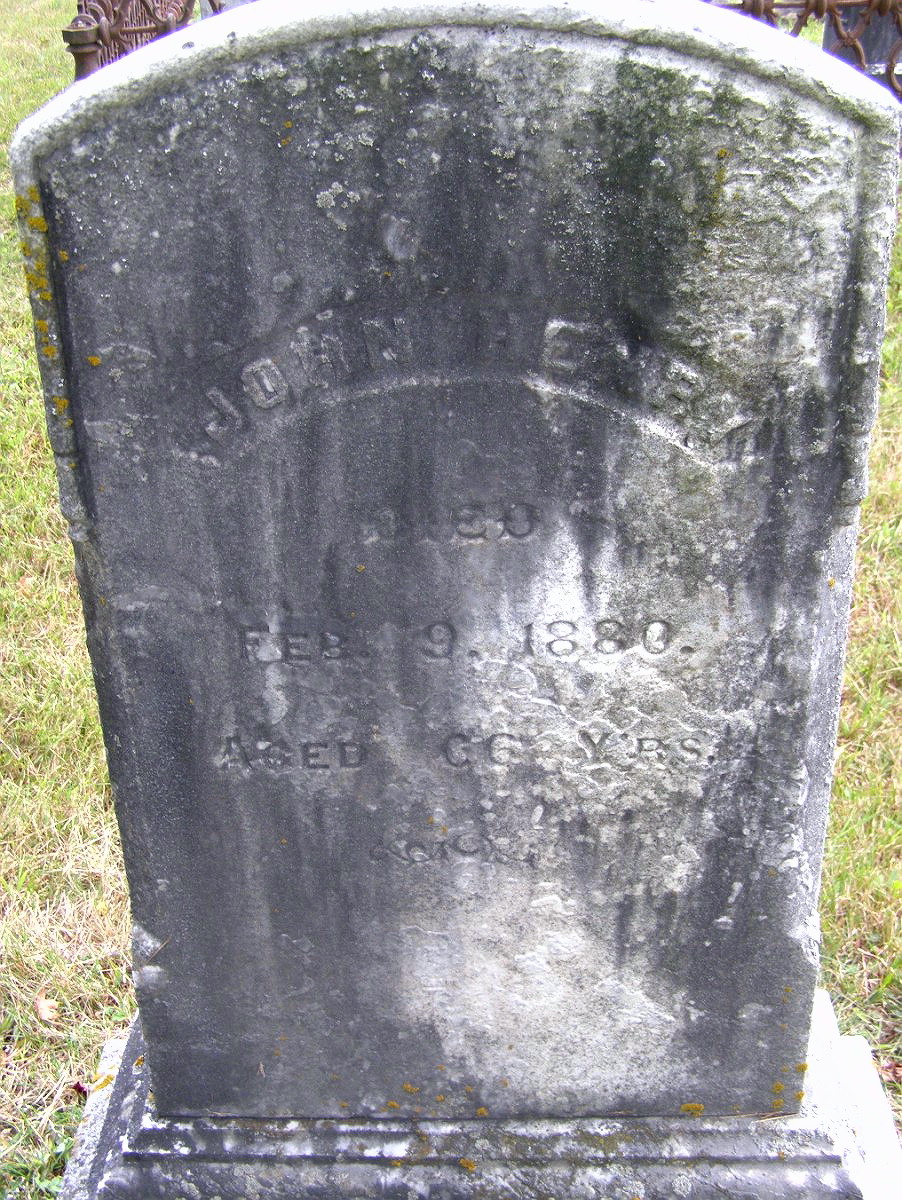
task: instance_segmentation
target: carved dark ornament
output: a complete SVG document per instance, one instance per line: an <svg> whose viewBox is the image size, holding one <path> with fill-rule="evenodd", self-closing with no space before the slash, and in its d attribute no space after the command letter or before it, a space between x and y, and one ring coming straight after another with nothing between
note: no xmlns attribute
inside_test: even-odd
<svg viewBox="0 0 902 1200"><path fill-rule="evenodd" d="M63 39L75 61L75 76L78 80L154 39L184 27L191 20L196 0L78 0L78 14L62 32ZM221 11L223 0L211 0L211 8L216 12Z"/></svg>

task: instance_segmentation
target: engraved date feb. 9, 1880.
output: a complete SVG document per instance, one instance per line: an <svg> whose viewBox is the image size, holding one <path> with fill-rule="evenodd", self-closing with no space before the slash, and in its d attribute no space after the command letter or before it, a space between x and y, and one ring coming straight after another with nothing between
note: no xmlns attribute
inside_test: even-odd
<svg viewBox="0 0 902 1200"><path fill-rule="evenodd" d="M530 622L523 626L519 641L510 645L511 657L555 660L576 660L591 657L612 657L636 650L654 657L665 654L671 646L674 631L665 620L606 616L592 621L557 619ZM288 666L310 667L316 664L340 664L369 658L375 651L377 639L369 638L356 627L340 621L310 618L307 622L288 621L279 630L262 626L242 628L240 632L241 653L246 660L260 664L282 663ZM479 657L479 646L464 645L458 625L448 620L436 620L404 631L406 643L418 660L424 663L449 661L462 651L471 657Z"/></svg>

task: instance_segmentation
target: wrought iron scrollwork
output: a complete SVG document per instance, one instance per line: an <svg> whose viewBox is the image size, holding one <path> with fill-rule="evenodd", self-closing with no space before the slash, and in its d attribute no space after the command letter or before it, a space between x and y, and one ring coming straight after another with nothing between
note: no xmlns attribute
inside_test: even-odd
<svg viewBox="0 0 902 1200"><path fill-rule="evenodd" d="M880 56L885 82L902 101L902 81L897 70L902 59L902 0L706 0L720 7L735 10L776 27L781 27L781 18L793 20L790 35L797 37L810 21L827 21L833 34L831 50L834 54L846 49L848 54L842 56L863 71L874 74L874 64L868 54L869 34L875 30L875 17L883 21L884 49ZM895 39L886 36L886 25L895 26Z"/></svg>
<svg viewBox="0 0 902 1200"><path fill-rule="evenodd" d="M80 79L150 41L185 26L193 15L196 0L78 0L78 12L73 20L62 32L63 38L75 61L75 78ZM223 0L210 0L213 11L221 11Z"/></svg>

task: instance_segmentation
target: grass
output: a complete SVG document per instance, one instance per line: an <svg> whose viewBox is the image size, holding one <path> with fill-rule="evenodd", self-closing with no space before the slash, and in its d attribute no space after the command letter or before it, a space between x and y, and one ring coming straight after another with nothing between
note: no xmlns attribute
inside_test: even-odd
<svg viewBox="0 0 902 1200"><path fill-rule="evenodd" d="M0 1194L16 1200L55 1194L100 1043L131 1014L127 945L126 900L69 546L58 508L52 462L44 435L30 316L25 298L6 151L13 125L72 79L72 67L58 33L75 11L69 0L0 0L0 407L0 510L3 514L0 550L0 803L0 974L2 1061L0 1076Z"/></svg>
<svg viewBox="0 0 902 1200"><path fill-rule="evenodd" d="M902 883L902 735L902 403L902 233L896 239L884 351L881 413L871 449L871 492L863 507L850 642L847 658L833 804L821 901L824 937L824 983L834 996L845 1031L863 1033L871 1042L902 1115Z"/></svg>
<svg viewBox="0 0 902 1200"><path fill-rule="evenodd" d="M21 276L5 147L16 121L70 81L72 68L57 33L73 14L71 0L0 0L0 464L0 510L3 514L0 566L0 906L0 1026L3 1060L0 1076L0 1196L22 1200L55 1194L102 1041L129 1020L132 1004L128 971L126 899L71 561L44 432L30 321ZM902 1059L900 817L894 798L899 792L902 568L902 239L895 257L880 420L873 447L871 496L864 506L857 585L842 715L836 785L823 892L824 980L836 1000L844 1029L866 1033L902 1110L898 1064Z"/></svg>

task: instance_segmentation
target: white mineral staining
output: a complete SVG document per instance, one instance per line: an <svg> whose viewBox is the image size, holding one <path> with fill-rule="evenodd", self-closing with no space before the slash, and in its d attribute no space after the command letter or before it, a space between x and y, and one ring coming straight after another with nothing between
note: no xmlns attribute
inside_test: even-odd
<svg viewBox="0 0 902 1200"><path fill-rule="evenodd" d="M388 214L380 223L383 242L390 255L398 262L406 261L415 257L419 248L420 242L419 234L408 219Z"/></svg>
<svg viewBox="0 0 902 1200"><path fill-rule="evenodd" d="M133 975L135 985L141 995L157 995L164 990L168 982L167 971L162 967L153 964L134 968Z"/></svg>

